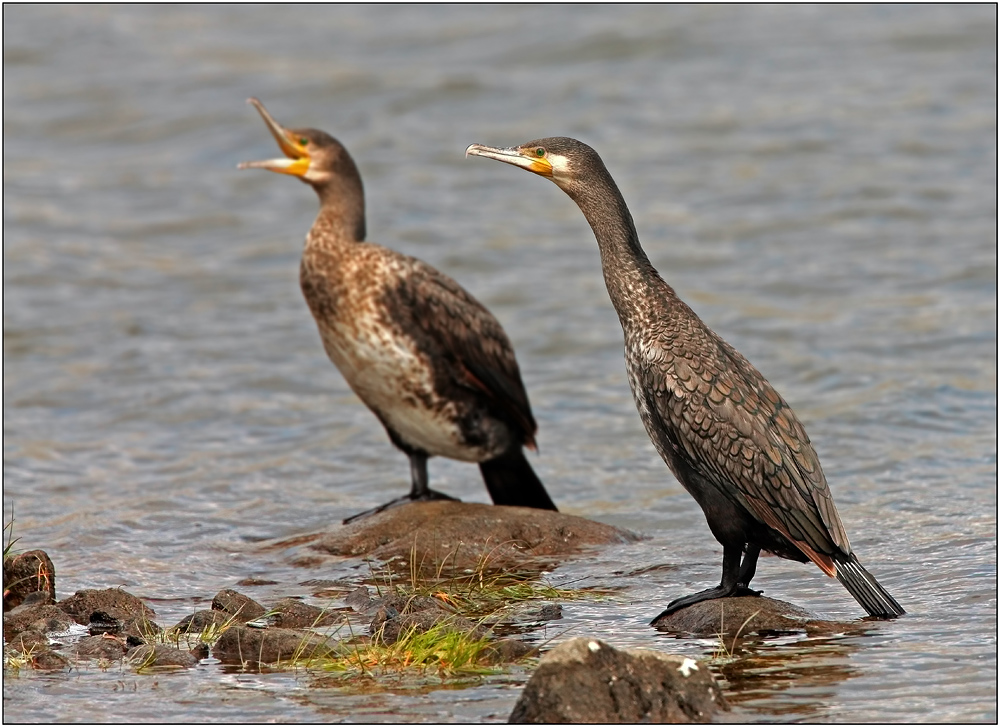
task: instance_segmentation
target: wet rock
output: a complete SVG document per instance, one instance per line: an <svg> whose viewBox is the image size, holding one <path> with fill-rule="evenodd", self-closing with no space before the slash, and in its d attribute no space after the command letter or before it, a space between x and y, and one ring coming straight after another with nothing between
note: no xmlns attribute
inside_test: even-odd
<svg viewBox="0 0 1000 727"><path fill-rule="evenodd" d="M618 650L596 639L575 638L561 644L545 655L524 689L508 720L512 723L614 723L657 722L682 723L709 721L718 710L728 709L720 689L706 667L691 659L645 649Z"/></svg>
<svg viewBox="0 0 1000 727"><path fill-rule="evenodd" d="M308 604L293 598L279 600L270 610L273 616L273 625L284 628L311 628L327 626L341 623L345 620L342 614Z"/></svg>
<svg viewBox="0 0 1000 727"><path fill-rule="evenodd" d="M135 596L119 589L107 589L103 590L82 590L55 605L70 616L78 623L89 627L96 613L97 632L109 628L108 633L131 635L143 639L161 630L151 619L156 613Z"/></svg>
<svg viewBox="0 0 1000 727"><path fill-rule="evenodd" d="M651 625L658 630L680 634L711 637L721 635L734 638L738 635L745 636L751 634L763 635L801 633L822 633L852 628L852 624L825 621L790 603L765 597L746 596L717 599L697 603L654 621Z"/></svg>
<svg viewBox="0 0 1000 727"><path fill-rule="evenodd" d="M267 612L262 605L245 595L231 589L224 589L214 596L211 607L212 609L235 617L237 621L244 623L262 616Z"/></svg>
<svg viewBox="0 0 1000 727"><path fill-rule="evenodd" d="M49 641L47 636L43 632L31 629L25 629L17 633L7 633L5 622L5 630L4 637L7 648L22 654L30 654L35 651L41 651L49 648Z"/></svg>
<svg viewBox="0 0 1000 727"><path fill-rule="evenodd" d="M481 657L484 662L491 665L497 665L511 663L528 657L537 655L538 647L519 640L505 638L493 642L484 649Z"/></svg>
<svg viewBox="0 0 1000 727"><path fill-rule="evenodd" d="M449 501L431 501L414 503L384 511L358 521L315 539L309 547L328 554L346 556L366 555L385 561L400 559L404 568L440 572L442 565L455 572L477 571L500 572L520 569L531 565L542 568L589 546L636 541L638 536L622 529L561 513L530 508L511 507Z"/></svg>
<svg viewBox="0 0 1000 727"><path fill-rule="evenodd" d="M237 582L236 585L241 586L254 586L277 585L279 581L252 577L248 577Z"/></svg>
<svg viewBox="0 0 1000 727"><path fill-rule="evenodd" d="M4 585L3 610L6 612L22 604L30 594L41 594L44 598L43 603L55 603L55 569L48 555L42 550L36 549L7 558L3 565L3 581Z"/></svg>
<svg viewBox="0 0 1000 727"><path fill-rule="evenodd" d="M45 633L33 630L25 630L15 634L8 634L5 623L5 637L6 643L5 654L11 653L20 654L33 669L44 671L57 671L69 668L70 662L66 657L53 650ZM8 664L5 659L5 669L14 667L14 663Z"/></svg>
<svg viewBox="0 0 1000 727"><path fill-rule="evenodd" d="M127 652L127 658L130 664L137 670L143 670L155 668L190 668L196 666L199 661L199 657L189 651L185 651L168 644L145 644L133 648Z"/></svg>
<svg viewBox="0 0 1000 727"><path fill-rule="evenodd" d="M208 645L204 643L198 643L190 649L190 653L198 660L206 659L210 657L210 651Z"/></svg>
<svg viewBox="0 0 1000 727"><path fill-rule="evenodd" d="M558 603L545 603L541 605L537 602L515 602L506 605L504 609L494 616L487 617L486 622L507 629L513 628L521 631L532 630L546 622L562 619L562 606Z"/></svg>
<svg viewBox="0 0 1000 727"><path fill-rule="evenodd" d="M324 657L335 653L339 650L338 642L314 633L282 628L257 629L241 625L236 625L227 630L218 640L212 648L212 655L223 663L242 665L274 664L280 661L305 660Z"/></svg>
<svg viewBox="0 0 1000 727"><path fill-rule="evenodd" d="M78 658L111 661L117 661L123 658L128 649L125 638L106 635L83 637L68 650Z"/></svg>
<svg viewBox="0 0 1000 727"><path fill-rule="evenodd" d="M3 615L4 637L8 639L24 631L33 630L41 633L62 632L67 630L74 622L72 618L55 605L32 605L24 604Z"/></svg>
<svg viewBox="0 0 1000 727"><path fill-rule="evenodd" d="M364 586L360 586L347 594L344 598L344 603L359 613L367 611L374 600L371 596L368 588Z"/></svg>
<svg viewBox="0 0 1000 727"><path fill-rule="evenodd" d="M237 623L239 619L234 620L232 616L222 611L212 610L199 610L185 617L172 628L181 633L192 633L199 634L211 626L220 627L232 622Z"/></svg>
<svg viewBox="0 0 1000 727"><path fill-rule="evenodd" d="M95 611L91 614L88 626L89 634L93 636L108 634L114 635L122 632L124 627L124 622L103 611Z"/></svg>
<svg viewBox="0 0 1000 727"><path fill-rule="evenodd" d="M61 671L67 669L71 666L71 662L63 655L50 649L46 649L31 655L31 662L32 668L41 671Z"/></svg>

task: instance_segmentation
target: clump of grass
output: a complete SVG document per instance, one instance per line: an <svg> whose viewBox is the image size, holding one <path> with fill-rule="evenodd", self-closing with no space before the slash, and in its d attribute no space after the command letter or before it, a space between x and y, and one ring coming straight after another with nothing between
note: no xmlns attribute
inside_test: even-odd
<svg viewBox="0 0 1000 727"><path fill-rule="evenodd" d="M34 651L34 646L27 652L22 652L9 647L5 645L3 653L3 670L5 675L9 673L15 676L23 669L27 668L31 665Z"/></svg>
<svg viewBox="0 0 1000 727"><path fill-rule="evenodd" d="M412 627L405 630L394 643L386 644L377 638L360 640L346 646L341 655L320 661L316 664L325 671L335 673L344 680L366 677L400 676L404 674L420 677L432 676L443 680L447 679L491 674L497 671L484 663L484 653L491 643L488 636L478 635L474 632L458 632L438 623L424 632Z"/></svg>
<svg viewBox="0 0 1000 727"><path fill-rule="evenodd" d="M607 598L615 593L614 589L556 587L541 579L538 572L528 570L522 571L496 570L490 566L490 553L483 554L472 572L444 576L444 562L429 574L416 560L416 551L411 549L409 582L395 579L392 567L384 567L378 571L372 570L372 582L379 594L384 595L383 588L396 595L409 598L423 596L437 599L449 605L465 617L476 619L497 616L499 612L528 601L563 601Z"/></svg>
<svg viewBox="0 0 1000 727"><path fill-rule="evenodd" d="M190 649L200 644L211 646L230 628L239 622L234 614L221 624L215 623L208 624L199 632L183 631L175 627L170 628L157 633L152 633L144 636L147 643L160 643L171 644L178 648L184 647Z"/></svg>

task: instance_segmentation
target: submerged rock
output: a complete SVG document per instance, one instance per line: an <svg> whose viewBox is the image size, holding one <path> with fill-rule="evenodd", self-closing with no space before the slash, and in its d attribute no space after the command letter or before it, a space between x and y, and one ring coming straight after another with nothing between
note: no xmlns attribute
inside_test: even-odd
<svg viewBox="0 0 1000 727"><path fill-rule="evenodd" d="M212 648L212 655L223 663L254 666L279 662L300 661L324 657L336 653L339 647L338 642L314 633L282 628L253 628L242 625L236 625L225 631Z"/></svg>
<svg viewBox="0 0 1000 727"><path fill-rule="evenodd" d="M144 604L139 598L122 590L115 589L93 590L87 589L79 591L72 596L56 604L63 611L73 618L77 623L88 626L95 624L94 633L109 633L129 635L143 639L161 630L151 619L155 615L155 611Z"/></svg>
<svg viewBox="0 0 1000 727"><path fill-rule="evenodd" d="M68 614L54 605L32 605L24 604L4 614L3 621L4 636L8 639L22 632L30 630L37 631L41 633L62 632L66 631L74 621Z"/></svg>
<svg viewBox="0 0 1000 727"><path fill-rule="evenodd" d="M527 566L543 567L589 546L636 541L638 536L622 529L570 515L546 510L447 501L416 502L384 511L350 524L316 539L309 547L328 554L344 556L369 556L382 560L403 559L406 568L439 572L442 566L452 571L471 571L498 572L521 569Z"/></svg>
<svg viewBox="0 0 1000 727"><path fill-rule="evenodd" d="M673 633L698 636L714 636L723 635L734 638L738 635L758 634L823 633L847 629L858 628L857 624L833 622L820 619L799 607L787 602L760 596L746 596L717 599L696 603L666 616L655 619L651 625L658 630Z"/></svg>
<svg viewBox="0 0 1000 727"><path fill-rule="evenodd" d="M264 606L247 596L232 589L222 589L213 598L210 610L206 609L199 610L183 618L172 628L182 633L199 633L212 626L219 627L234 624L241 624L263 617L267 611Z"/></svg>
<svg viewBox="0 0 1000 727"><path fill-rule="evenodd" d="M168 644L145 644L133 648L127 653L126 657L131 665L138 670L157 668L190 668L196 666L199 662L199 657L189 651L185 651Z"/></svg>
<svg viewBox="0 0 1000 727"><path fill-rule="evenodd" d="M40 631L28 629L15 634L9 634L5 625L5 654L9 652L20 654L32 668L44 671L56 671L68 668L70 664L68 659L51 648L48 636ZM5 675L8 664L5 658Z"/></svg>
<svg viewBox="0 0 1000 727"><path fill-rule="evenodd" d="M19 606L32 594L41 594L43 599L34 601L34 603L55 603L55 568L45 551L36 549L6 558L3 565L3 580L4 584L3 611L6 612Z"/></svg>
<svg viewBox="0 0 1000 727"><path fill-rule="evenodd" d="M192 633L199 634L211 626L221 627L231 622L239 623L239 620L222 611L212 610L199 610L185 617L171 628L181 633Z"/></svg>
<svg viewBox="0 0 1000 727"><path fill-rule="evenodd" d="M311 605L294 598L284 598L277 602L270 610L272 614L271 620L274 626L285 628L313 628L333 625L344 622L343 614Z"/></svg>
<svg viewBox="0 0 1000 727"><path fill-rule="evenodd" d="M692 659L645 649L618 650L599 640L586 638L575 638L561 644L545 655L524 689L509 718L510 723L615 723L660 722L676 723L707 722L720 710L729 710L724 698L708 668Z"/></svg>
<svg viewBox="0 0 1000 727"><path fill-rule="evenodd" d="M70 653L80 659L96 659L108 661L117 661L123 658L129 647L125 638L103 635L99 636L85 636L69 647Z"/></svg>

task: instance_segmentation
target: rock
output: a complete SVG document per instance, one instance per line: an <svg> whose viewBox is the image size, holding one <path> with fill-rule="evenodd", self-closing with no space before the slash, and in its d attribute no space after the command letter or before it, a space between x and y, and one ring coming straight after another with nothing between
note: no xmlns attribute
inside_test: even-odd
<svg viewBox="0 0 1000 727"><path fill-rule="evenodd" d="M36 549L5 559L3 566L4 593L3 598L3 611L6 612L22 604L25 598L34 593L44 594L44 603L55 603L55 571L51 560L44 551Z"/></svg>
<svg viewBox="0 0 1000 727"><path fill-rule="evenodd" d="M314 633L282 628L257 629L241 625L236 625L225 631L212 648L212 655L223 663L256 666L260 664L271 664L281 661L287 662L294 660L301 661L328 656L339 651L338 643Z"/></svg>
<svg viewBox="0 0 1000 727"><path fill-rule="evenodd" d="M537 569L552 565L564 556L579 552L588 546L636 541L638 536L622 529L573 516L547 510L445 501L431 501L407 504L370 516L315 539L309 547L328 554L344 556L369 556L385 561L401 559L403 568L441 573L442 565L453 571L462 572L482 570L489 573L523 569L532 565Z"/></svg>
<svg viewBox="0 0 1000 727"><path fill-rule="evenodd" d="M343 600L351 608L360 613L364 612L368 610L373 600L367 587L360 586L353 590L346 595Z"/></svg>
<svg viewBox="0 0 1000 727"><path fill-rule="evenodd" d="M212 610L219 611L235 617L237 621L244 623L262 616L267 612L263 606L247 596L231 589L224 589L214 596L211 606Z"/></svg>
<svg viewBox="0 0 1000 727"><path fill-rule="evenodd" d="M93 621L97 626L94 630L100 632L131 635L143 639L161 630L151 619L156 613L133 595L119 589L107 589L103 590L82 590L55 605L72 617L78 623L89 627ZM97 621L91 618L97 614Z"/></svg>
<svg viewBox="0 0 1000 727"><path fill-rule="evenodd" d="M541 604L535 601L518 602L514 601L505 605L503 609L497 613L486 617L484 623L495 625L500 625L504 628L514 627L521 631L531 630L547 622L562 619L562 605L558 603L547 603Z"/></svg>
<svg viewBox="0 0 1000 727"><path fill-rule="evenodd" d="M54 605L32 605L24 604L3 615L4 636L8 639L24 631L33 630L41 633L62 632L67 630L74 621L69 615Z"/></svg>
<svg viewBox="0 0 1000 727"><path fill-rule="evenodd" d="M89 659L102 659L108 661L117 661L123 658L128 648L125 638L106 635L99 636L89 636L81 638L76 644L70 647L70 651L78 658Z"/></svg>
<svg viewBox="0 0 1000 727"><path fill-rule="evenodd" d="M48 637L40 631L30 629L26 629L14 634L7 633L6 624L5 622L4 635L5 643L8 649L27 655L40 651L49 649Z"/></svg>
<svg viewBox="0 0 1000 727"><path fill-rule="evenodd" d="M252 577L248 577L237 582L236 585L241 586L254 586L277 585L279 581Z"/></svg>
<svg viewBox="0 0 1000 727"><path fill-rule="evenodd" d="M765 597L746 596L717 599L696 603L664 617L655 619L651 625L658 630L673 633L709 637L723 635L732 638L754 634L762 635L800 633L824 633L856 628L854 624L825 621L790 603Z"/></svg>
<svg viewBox="0 0 1000 727"><path fill-rule="evenodd" d="M124 629L125 625L123 621L103 611L95 611L91 614L88 629L90 635L95 636L105 634L115 635L121 633Z"/></svg>
<svg viewBox="0 0 1000 727"><path fill-rule="evenodd" d="M293 598L285 598L276 603L270 610L273 614L273 625L284 628L311 628L327 626L341 623L345 620L341 613L336 612L314 606Z"/></svg>
<svg viewBox="0 0 1000 727"><path fill-rule="evenodd" d="M70 664L68 659L62 655L52 650L47 636L43 632L32 630L26 630L14 635L8 633L5 623L5 637L6 641L5 654L11 652L22 654L28 661L32 668L42 671L56 671L68 668ZM5 659L5 675L9 665Z"/></svg>
<svg viewBox="0 0 1000 727"><path fill-rule="evenodd" d="M214 610L199 610L192 614L185 617L172 628L181 633L192 633L199 634L211 626L221 627L228 623L238 623L240 619L235 619L229 614L222 611Z"/></svg>
<svg viewBox="0 0 1000 727"><path fill-rule="evenodd" d="M538 647L519 640L505 638L496 641L488 645L484 650L481 657L484 662L491 665L498 665L518 661L527 657L537 655Z"/></svg>
<svg viewBox="0 0 1000 727"><path fill-rule="evenodd" d="M210 657L210 651L207 644L199 642L190 649L190 653L198 660L206 659Z"/></svg>
<svg viewBox="0 0 1000 727"><path fill-rule="evenodd" d="M545 655L524 689L510 716L510 723L563 723L708 722L718 710L729 710L721 691L707 667L691 659L645 649L618 650L596 639L575 638L561 644Z"/></svg>
<svg viewBox="0 0 1000 727"><path fill-rule="evenodd" d="M31 655L31 663L33 668L40 671L59 671L67 669L71 666L70 661L63 655L50 649L46 649Z"/></svg>
<svg viewBox="0 0 1000 727"><path fill-rule="evenodd" d="M127 654L127 659L136 670L143 670L155 668L190 668L196 666L199 662L199 658L189 651L185 651L168 644L145 644L132 648Z"/></svg>

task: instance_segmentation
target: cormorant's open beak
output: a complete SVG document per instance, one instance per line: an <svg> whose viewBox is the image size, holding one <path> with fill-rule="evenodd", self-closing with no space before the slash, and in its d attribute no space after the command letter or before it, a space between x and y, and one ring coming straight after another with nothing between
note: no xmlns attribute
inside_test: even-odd
<svg viewBox="0 0 1000 727"><path fill-rule="evenodd" d="M251 97L247 102L255 106L284 154L288 157L261 161L243 162L238 165L238 169L255 168L261 168L276 172L302 177L308 172L311 160L308 152L305 147L291 130L286 129L273 119L264 106L258 99Z"/></svg>
<svg viewBox="0 0 1000 727"><path fill-rule="evenodd" d="M475 155L497 160L525 169L541 176L551 178L553 174L553 167L547 158L537 158L534 154L535 149L523 149L518 147L510 148L496 148L472 143L466 150L466 156Z"/></svg>

